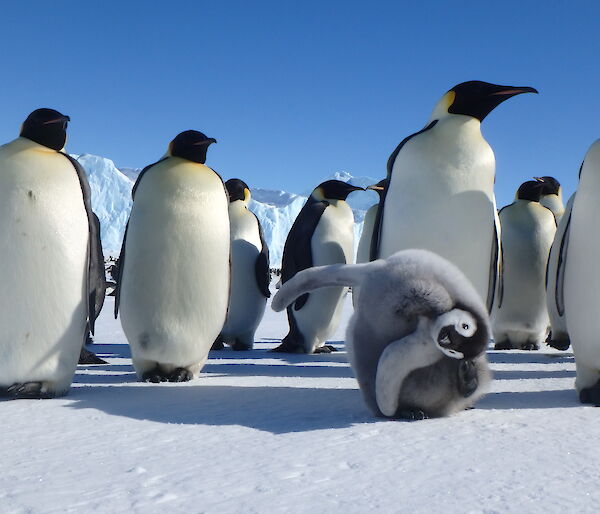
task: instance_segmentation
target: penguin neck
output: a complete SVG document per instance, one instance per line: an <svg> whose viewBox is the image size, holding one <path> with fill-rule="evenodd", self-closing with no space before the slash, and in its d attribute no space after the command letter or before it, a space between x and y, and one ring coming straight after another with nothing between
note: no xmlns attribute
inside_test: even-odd
<svg viewBox="0 0 600 514"><path fill-rule="evenodd" d="M25 150L29 149L42 152L53 153L57 153L57 151L51 148L45 146L36 142L25 137L20 136L11 143L15 146L21 149ZM63 149L60 151L64 151L64 147Z"/></svg>
<svg viewBox="0 0 600 514"><path fill-rule="evenodd" d="M236 200L232 202L230 202L229 207L230 211L236 213L243 213L243 212L248 210L248 202L244 200Z"/></svg>
<svg viewBox="0 0 600 514"><path fill-rule="evenodd" d="M553 213L561 215L564 211L564 205L562 197L562 193L560 190L559 193L555 194L546 195L541 198L540 203L545 207L549 208Z"/></svg>

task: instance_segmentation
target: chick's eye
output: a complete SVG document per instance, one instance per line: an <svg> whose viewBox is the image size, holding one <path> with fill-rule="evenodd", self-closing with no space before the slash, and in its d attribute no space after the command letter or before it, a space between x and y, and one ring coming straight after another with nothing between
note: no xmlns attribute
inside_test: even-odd
<svg viewBox="0 0 600 514"><path fill-rule="evenodd" d="M467 330L469 329L469 325L465 323L462 324L462 328L463 330Z"/></svg>

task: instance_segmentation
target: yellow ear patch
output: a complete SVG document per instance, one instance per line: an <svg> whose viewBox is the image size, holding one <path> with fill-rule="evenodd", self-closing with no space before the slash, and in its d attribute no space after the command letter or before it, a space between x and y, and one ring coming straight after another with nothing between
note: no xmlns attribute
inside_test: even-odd
<svg viewBox="0 0 600 514"><path fill-rule="evenodd" d="M171 141L168 146L167 153L167 155L171 156L172 154L172 150L173 142Z"/></svg>
<svg viewBox="0 0 600 514"><path fill-rule="evenodd" d="M319 201L323 201L325 198L323 191L321 187L317 187L313 192L312 195L315 199Z"/></svg>
<svg viewBox="0 0 600 514"><path fill-rule="evenodd" d="M451 107L455 100L456 96L456 95L455 91L448 91L444 97L443 98L444 104L447 110Z"/></svg>
<svg viewBox="0 0 600 514"><path fill-rule="evenodd" d="M251 194L248 188L244 188L244 201L248 201L250 198Z"/></svg>

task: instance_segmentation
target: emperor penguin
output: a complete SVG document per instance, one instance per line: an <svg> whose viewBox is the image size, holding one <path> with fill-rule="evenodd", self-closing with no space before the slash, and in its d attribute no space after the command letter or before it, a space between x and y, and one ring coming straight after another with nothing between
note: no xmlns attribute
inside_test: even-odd
<svg viewBox="0 0 600 514"><path fill-rule="evenodd" d="M352 263L354 248L354 217L351 209L345 200L351 192L363 189L338 180L327 180L315 188L295 220L285 242L282 260L282 272L281 283L285 284L298 272L311 267L337 263ZM282 341L282 344L271 351L295 353L327 353L333 351L333 346L323 344L338 325L343 303L342 300L348 288L336 287L310 294L304 294L287 308L289 332Z"/></svg>
<svg viewBox="0 0 600 514"><path fill-rule="evenodd" d="M545 176L541 177L534 177L535 180L542 183L542 190L540 198L540 204L552 211L556 219L557 224L559 223L561 218L565 211L565 207L563 203L562 188L558 180L551 176Z"/></svg>
<svg viewBox="0 0 600 514"><path fill-rule="evenodd" d="M253 348L255 332L263 316L267 300L270 296L269 285L270 279L268 246L265 241L260 222L255 214L248 209L251 195L248 185L240 179L228 179L225 184L229 197L230 238L231 242L231 282L228 315L224 326L212 349L222 349L222 342L229 343L234 350L249 350Z"/></svg>
<svg viewBox="0 0 600 514"><path fill-rule="evenodd" d="M548 334L549 319L546 303L546 271L549 253L556 231L555 215L550 210L539 203L543 184L536 181L526 181L518 189L514 202L500 210L499 216L502 232L501 240L502 252L502 261L500 281L502 292L492 311L492 323L496 350L512 349L537 350Z"/></svg>
<svg viewBox="0 0 600 514"><path fill-rule="evenodd" d="M103 301L104 267L97 264L99 238L91 209L91 191L84 171L78 162L63 151L69 117L53 109L43 108L33 111L25 120L18 138L0 147L0 253L2 260L0 279L6 291L12 291L0 298L0 390L14 398L49 398L66 394L72 381L88 324L93 334L97 305Z"/></svg>
<svg viewBox="0 0 600 514"><path fill-rule="evenodd" d="M561 264L561 248L565 239L565 234L575 198L575 192L569 199L558 224L555 237L549 255L546 287L547 295L547 305L550 322L550 331L546 340L548 345L558 350L564 351L568 349L570 345L570 340L568 332L563 308L559 308L557 281L559 268Z"/></svg>
<svg viewBox="0 0 600 514"><path fill-rule="evenodd" d="M600 406L600 342L598 335L600 324L598 317L600 310L600 273L597 266L597 257L600 252L600 204L598 200L600 193L600 140L596 140L588 150L581 168L579 183L570 214L564 215L563 219L567 218L566 227L562 239L554 242L560 250L559 263L556 281L556 292L558 312L565 317L576 363L576 376L575 385L581 402Z"/></svg>
<svg viewBox="0 0 600 514"><path fill-rule="evenodd" d="M494 108L507 99L519 94L538 91L530 87L502 86L479 81L469 81L457 85L447 92L436 105L426 126L400 143L388 159L387 168L389 184L379 205L372 241L371 260L388 257L400 249L421 248L435 252L454 263L472 282L490 310L493 303L497 273L499 229L494 192L495 160L493 151L481 134L481 122Z"/></svg>
<svg viewBox="0 0 600 514"><path fill-rule="evenodd" d="M187 130L177 135L170 144L166 156L142 170L132 190L133 203L119 259L119 276L115 301L115 318L120 309L121 324L131 348L133 365L140 380L154 382L182 382L197 377L206 360L211 346L224 324L228 305L230 274L230 236L227 193L220 176L205 164L208 146L217 141L195 130Z"/></svg>
<svg viewBox="0 0 600 514"><path fill-rule="evenodd" d="M375 221L377 216L378 204L375 204L368 209L365 215L362 232L359 241L357 251L356 263L370 262L370 255L371 243ZM381 201L387 183L387 179L383 179L376 184L370 185L365 189L375 191L379 197L379 201Z"/></svg>
<svg viewBox="0 0 600 514"><path fill-rule="evenodd" d="M281 310L300 296L318 289L348 286L361 287L354 311L347 328L345 342L350 362L367 405L376 416L414 420L449 415L472 406L484 393L492 376L484 353L492 336L486 307L477 292L462 272L448 261L429 251L412 249L398 252L390 257L363 264L348 265L340 264L312 268L301 272L281 287L271 303L274 310Z"/></svg>

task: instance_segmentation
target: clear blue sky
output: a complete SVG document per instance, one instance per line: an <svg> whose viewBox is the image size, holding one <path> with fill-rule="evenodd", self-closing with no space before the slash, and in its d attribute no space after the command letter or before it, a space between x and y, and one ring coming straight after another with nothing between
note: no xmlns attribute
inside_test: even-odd
<svg viewBox="0 0 600 514"><path fill-rule="evenodd" d="M209 151L208 163L226 178L240 176L251 185L300 192L311 188L323 177L337 171L383 178L387 158L400 140L423 127L435 103L452 85L469 79L536 87L541 95L522 95L504 103L483 122L483 131L497 157L497 193L499 206L511 201L518 183L534 175L555 175L570 193L575 188L578 168L589 145L599 137L600 83L598 23L600 4L593 2L460 2L297 1L237 2L214 0L203 2L11 2L3 6L1 21L2 79L0 142L14 138L26 114L40 106L53 107L71 116L68 151L92 153L112 158L118 166L142 167L162 156L170 139L183 129L195 128L219 140Z"/></svg>

